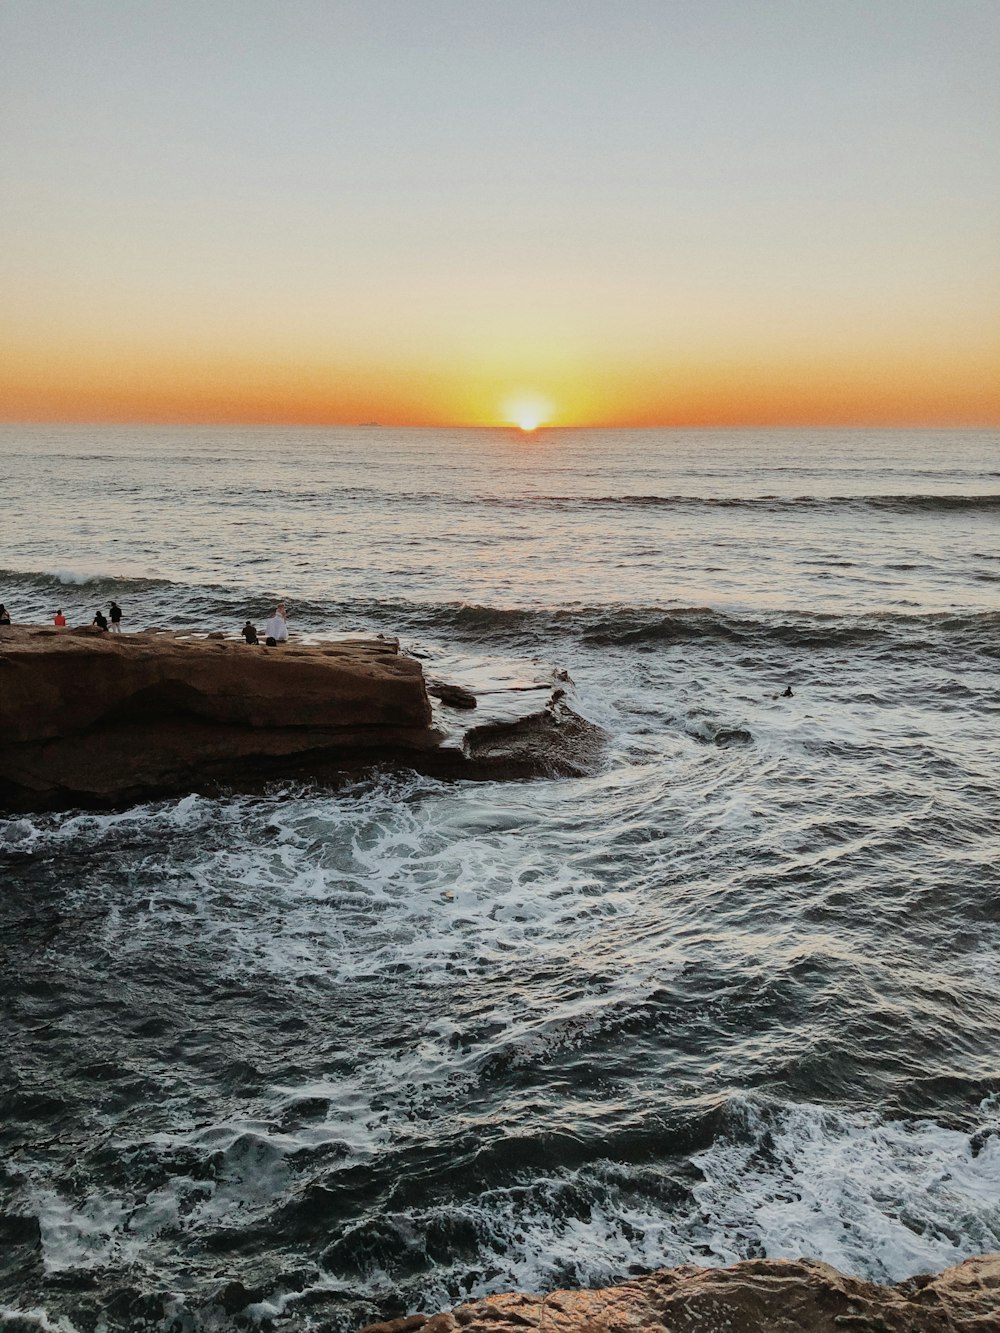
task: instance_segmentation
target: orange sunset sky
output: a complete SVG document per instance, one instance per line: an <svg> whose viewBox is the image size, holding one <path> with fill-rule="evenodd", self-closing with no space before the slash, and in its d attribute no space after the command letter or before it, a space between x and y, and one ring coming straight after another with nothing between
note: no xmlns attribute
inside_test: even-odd
<svg viewBox="0 0 1000 1333"><path fill-rule="evenodd" d="M0 22L0 416L6 420L471 424L1000 423L1000 4L987 0L289 0L3 0Z"/></svg>

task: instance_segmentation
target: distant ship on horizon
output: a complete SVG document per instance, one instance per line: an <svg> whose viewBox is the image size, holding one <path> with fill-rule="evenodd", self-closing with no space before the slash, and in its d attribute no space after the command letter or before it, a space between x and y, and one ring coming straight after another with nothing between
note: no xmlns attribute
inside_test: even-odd
<svg viewBox="0 0 1000 1333"><path fill-rule="evenodd" d="M376 420L370 420L359 423L359 426L366 427L378 427L382 424Z"/></svg>

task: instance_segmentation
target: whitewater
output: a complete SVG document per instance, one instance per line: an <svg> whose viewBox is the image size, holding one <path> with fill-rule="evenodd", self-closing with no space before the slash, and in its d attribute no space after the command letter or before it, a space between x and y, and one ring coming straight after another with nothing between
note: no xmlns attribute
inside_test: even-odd
<svg viewBox="0 0 1000 1333"><path fill-rule="evenodd" d="M379 772L336 792L300 784L100 812L0 816L0 1234L0 1324L6 1329L221 1328L232 1313L279 1330L341 1329L490 1292L604 1283L663 1264L806 1255L883 1282L1000 1249L1000 701L1000 436L994 431L563 431L3 426L0 597L16 622L88 621L114 597L130 631L154 626L234 633L285 600L293 632L316 639L356 631L392 634L432 672L484 695L569 673L571 704L609 735L603 767L592 777L505 784L445 783L401 771Z"/></svg>

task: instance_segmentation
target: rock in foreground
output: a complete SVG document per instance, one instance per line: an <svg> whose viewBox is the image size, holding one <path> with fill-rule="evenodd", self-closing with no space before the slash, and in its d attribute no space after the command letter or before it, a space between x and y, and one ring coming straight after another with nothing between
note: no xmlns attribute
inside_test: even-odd
<svg viewBox="0 0 1000 1333"><path fill-rule="evenodd" d="M70 631L18 626L0 633L0 807L23 809L116 804L220 786L243 786L281 777L327 780L379 763L404 765L445 777L496 778L582 772L593 756L595 729L565 709L548 708L526 718L452 735L435 725L420 663L399 653L397 641L384 638L268 648L222 639L182 639L166 634L113 635L88 627Z"/></svg>
<svg viewBox="0 0 1000 1333"><path fill-rule="evenodd" d="M996 1333L1000 1328L1000 1254L970 1259L935 1276L920 1276L886 1287L845 1276L827 1264L810 1261L747 1261L720 1270L686 1266L658 1271L609 1288L583 1291L558 1291L546 1296L507 1294L469 1303L451 1312L429 1316L417 1315L369 1326L365 1333L522 1333L534 1329L542 1333L714 1333L974 1333Z"/></svg>

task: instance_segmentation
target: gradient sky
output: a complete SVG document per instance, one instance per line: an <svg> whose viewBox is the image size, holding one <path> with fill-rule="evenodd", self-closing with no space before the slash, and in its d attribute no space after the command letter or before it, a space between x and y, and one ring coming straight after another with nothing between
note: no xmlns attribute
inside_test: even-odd
<svg viewBox="0 0 1000 1333"><path fill-rule="evenodd" d="M497 423L531 411L558 424L1000 423L1000 1L985 0L0 0L0 415L7 419Z"/></svg>

